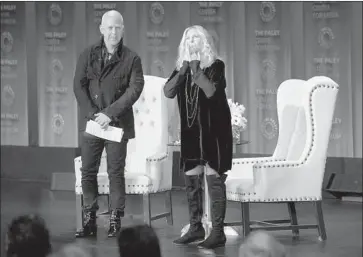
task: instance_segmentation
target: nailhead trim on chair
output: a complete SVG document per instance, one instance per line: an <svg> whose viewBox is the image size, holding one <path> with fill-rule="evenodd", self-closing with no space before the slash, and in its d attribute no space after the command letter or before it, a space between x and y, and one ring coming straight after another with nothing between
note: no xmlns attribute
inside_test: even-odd
<svg viewBox="0 0 363 257"><path fill-rule="evenodd" d="M130 188L131 187L142 187L147 188L153 185L151 184L147 185L146 186L144 185L128 185L126 186ZM106 186L109 187L109 185Z"/></svg>
<svg viewBox="0 0 363 257"><path fill-rule="evenodd" d="M172 190L172 188L164 188L157 190L151 190L141 191L135 190L138 188L133 188L128 190L131 192L126 194L144 194L157 193L164 192ZM105 195L109 194L109 189L108 191L104 191L100 194ZM83 192L80 193L76 192L77 195L83 195ZM148 188L148 186L141 186L141 188ZM76 188L81 188L81 186L76 186Z"/></svg>
<svg viewBox="0 0 363 257"><path fill-rule="evenodd" d="M247 193L239 193L228 191L227 190L228 199L229 201L233 201L252 202L280 202L297 201L301 201L299 202L306 201L317 201L323 199L320 197L313 196L299 197L295 197L275 198L270 198L266 199L256 198L249 198L243 197L247 195ZM253 195L256 195L256 193L253 193Z"/></svg>
<svg viewBox="0 0 363 257"><path fill-rule="evenodd" d="M280 161L286 161L286 159L282 158L280 159L268 159L264 160L248 161L234 161L231 163L236 164L248 164L263 163L271 162Z"/></svg>
<svg viewBox="0 0 363 257"><path fill-rule="evenodd" d="M147 158L146 161L149 162L157 162L162 160L168 157L166 156L168 155L162 155L161 157L157 158Z"/></svg>
<svg viewBox="0 0 363 257"><path fill-rule="evenodd" d="M274 165L270 165L256 166L257 169L265 168L284 167L297 167L304 164L308 159L312 151L313 146L315 137L316 137L315 130L314 125L315 127L314 118L312 114L313 109L312 104L312 99L313 95L318 88L322 88L326 87L328 88L339 89L339 86L327 85L316 85L312 90L310 93L309 98L309 110L311 115L312 131L312 137L309 150L306 157L305 157L304 161L299 164L293 164L279 165L281 164Z"/></svg>

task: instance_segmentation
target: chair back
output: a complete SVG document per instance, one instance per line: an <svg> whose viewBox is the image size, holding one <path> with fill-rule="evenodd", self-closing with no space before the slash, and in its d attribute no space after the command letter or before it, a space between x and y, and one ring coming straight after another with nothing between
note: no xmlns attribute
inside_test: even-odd
<svg viewBox="0 0 363 257"><path fill-rule="evenodd" d="M166 79L154 76L144 75L144 79L145 83L143 91L140 97L133 106L135 130L135 138L129 141L127 151L126 168L127 172L145 174L146 158L154 155L158 153L167 153L168 133L168 116L167 99L164 95L163 89Z"/></svg>
<svg viewBox="0 0 363 257"><path fill-rule="evenodd" d="M277 103L279 126L279 135L277 145L274 154L274 158L283 158L288 161L297 161L311 166L315 170L320 172L319 177L322 183L324 172L328 146L336 100L339 87L332 79L324 76L316 76L306 81L302 80L292 79L285 81L279 86L277 94Z"/></svg>

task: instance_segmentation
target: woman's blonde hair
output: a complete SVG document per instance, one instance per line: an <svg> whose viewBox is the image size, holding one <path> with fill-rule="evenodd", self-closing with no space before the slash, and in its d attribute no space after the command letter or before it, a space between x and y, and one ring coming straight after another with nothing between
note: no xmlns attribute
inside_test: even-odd
<svg viewBox="0 0 363 257"><path fill-rule="evenodd" d="M201 68L209 67L218 57L217 51L214 45L213 39L208 31L201 26L197 25L196 25L186 28L185 30L178 48L178 55L176 63L176 67L178 71L182 67L184 59L185 61L186 59L186 46L185 44L186 36L189 30L196 30L197 33L200 37L203 45L201 53L201 65L200 63Z"/></svg>

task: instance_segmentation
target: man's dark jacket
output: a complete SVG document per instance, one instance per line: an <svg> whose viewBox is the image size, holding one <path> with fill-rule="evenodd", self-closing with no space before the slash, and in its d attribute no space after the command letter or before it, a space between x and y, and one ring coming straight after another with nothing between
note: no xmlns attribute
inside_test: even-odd
<svg viewBox="0 0 363 257"><path fill-rule="evenodd" d="M140 57L134 52L122 44L122 39L116 51L106 65L102 69L103 63L104 43L103 38L98 43L89 47L80 55L76 68L74 80L74 91L80 110L81 119L80 130L84 132L87 120L94 118L94 114L101 112L111 118L111 125L124 129L124 139L130 139L135 137L134 120L132 105L137 101L141 94L144 86L144 80L142 66Z"/></svg>

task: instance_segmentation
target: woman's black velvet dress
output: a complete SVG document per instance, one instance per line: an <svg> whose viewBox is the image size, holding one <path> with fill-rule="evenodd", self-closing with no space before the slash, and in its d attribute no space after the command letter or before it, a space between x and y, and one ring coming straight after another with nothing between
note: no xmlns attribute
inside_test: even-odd
<svg viewBox="0 0 363 257"><path fill-rule="evenodd" d="M231 115L225 91L226 86L225 71L225 66L223 61L216 59L212 65L202 70L199 61L183 62L183 66L180 71L174 70L164 87L164 92L166 97L171 98L177 97L181 121L181 158L180 163L181 169L185 172L194 168L198 165L205 165L206 163L220 174L230 170L232 165L232 136ZM195 110L195 117L193 117L193 110Z"/></svg>

